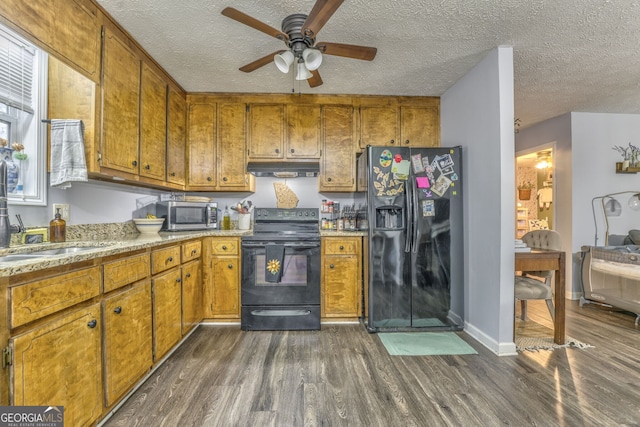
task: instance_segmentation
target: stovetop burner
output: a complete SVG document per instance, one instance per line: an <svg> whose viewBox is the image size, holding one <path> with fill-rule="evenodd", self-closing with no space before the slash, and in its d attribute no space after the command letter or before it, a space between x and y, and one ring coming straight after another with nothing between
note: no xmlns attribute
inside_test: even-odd
<svg viewBox="0 0 640 427"><path fill-rule="evenodd" d="M256 208L254 216L253 236L243 236L242 241L268 240L273 241L314 239L319 239L319 209L315 208Z"/></svg>

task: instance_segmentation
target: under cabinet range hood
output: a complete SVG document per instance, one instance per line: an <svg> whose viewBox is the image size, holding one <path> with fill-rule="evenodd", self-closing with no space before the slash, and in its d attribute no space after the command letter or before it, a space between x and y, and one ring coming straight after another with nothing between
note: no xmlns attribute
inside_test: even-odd
<svg viewBox="0 0 640 427"><path fill-rule="evenodd" d="M251 173L258 177L271 177L284 178L307 177L317 177L319 173L319 163L305 163L283 162L271 162L267 163L253 162L249 162L247 166L247 172Z"/></svg>

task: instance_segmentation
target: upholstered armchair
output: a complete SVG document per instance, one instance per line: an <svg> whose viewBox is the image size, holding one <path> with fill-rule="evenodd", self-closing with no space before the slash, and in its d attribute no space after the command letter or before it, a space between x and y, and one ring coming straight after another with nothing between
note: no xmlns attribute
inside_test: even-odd
<svg viewBox="0 0 640 427"><path fill-rule="evenodd" d="M553 294L553 290L551 281L553 276L554 271L527 271L515 276L515 299L521 301L521 320L527 320L526 305L527 300L533 300L544 299L551 315L554 320ZM553 230L534 230L527 233L522 237L522 241L529 247L539 249L561 250L562 245L560 234Z"/></svg>

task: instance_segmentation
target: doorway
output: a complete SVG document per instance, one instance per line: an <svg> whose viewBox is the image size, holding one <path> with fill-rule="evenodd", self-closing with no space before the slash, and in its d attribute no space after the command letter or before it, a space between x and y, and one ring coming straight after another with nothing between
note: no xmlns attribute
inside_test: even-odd
<svg viewBox="0 0 640 427"><path fill-rule="evenodd" d="M553 188L554 168L554 146L536 148L535 151L516 156L516 224L515 229L516 239L520 239L527 231L538 229L554 229L554 192Z"/></svg>

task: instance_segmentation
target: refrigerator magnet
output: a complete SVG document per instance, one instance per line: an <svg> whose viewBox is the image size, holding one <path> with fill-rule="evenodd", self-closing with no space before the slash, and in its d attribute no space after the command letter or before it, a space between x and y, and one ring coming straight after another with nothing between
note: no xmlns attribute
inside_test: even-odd
<svg viewBox="0 0 640 427"><path fill-rule="evenodd" d="M416 177L416 184L417 188L429 188L430 186L429 180L428 177Z"/></svg>
<svg viewBox="0 0 640 427"><path fill-rule="evenodd" d="M401 161L393 163L391 170L392 173L396 174L397 179L401 179L406 180L410 172L410 162L407 160L401 160Z"/></svg>
<svg viewBox="0 0 640 427"><path fill-rule="evenodd" d="M425 217L430 217L435 216L435 210L434 201L432 200L423 200L422 203L422 216Z"/></svg>
<svg viewBox="0 0 640 427"><path fill-rule="evenodd" d="M450 154L446 154L438 157L438 165L441 170L443 170L446 168L450 168L452 169L454 164L453 159Z"/></svg>
<svg viewBox="0 0 640 427"><path fill-rule="evenodd" d="M441 197L446 193L452 182L448 177L444 175L440 175L436 181L432 189L434 193Z"/></svg>
<svg viewBox="0 0 640 427"><path fill-rule="evenodd" d="M411 162L413 167L413 171L415 175L416 174L424 172L424 166L422 160L422 158L420 154L416 154L411 156Z"/></svg>
<svg viewBox="0 0 640 427"><path fill-rule="evenodd" d="M380 157L379 162L381 167L386 168L390 166L392 161L392 154L390 150L384 149L380 155Z"/></svg>

